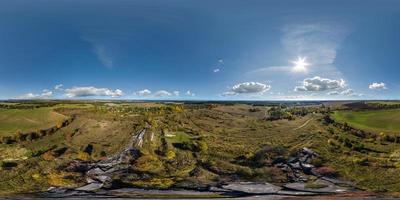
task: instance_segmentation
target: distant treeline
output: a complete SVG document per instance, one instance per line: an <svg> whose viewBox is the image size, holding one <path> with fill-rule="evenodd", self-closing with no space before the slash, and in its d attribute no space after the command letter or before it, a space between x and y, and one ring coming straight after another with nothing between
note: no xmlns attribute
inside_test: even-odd
<svg viewBox="0 0 400 200"><path fill-rule="evenodd" d="M59 103L51 102L45 102L40 103L25 103L7 104L1 104L0 102L0 109L34 109L44 107L49 107L57 105Z"/></svg>
<svg viewBox="0 0 400 200"><path fill-rule="evenodd" d="M376 102L352 102L354 103L345 104L345 107L352 110L373 110L390 109L396 109L400 108L400 103L396 104L388 104Z"/></svg>
<svg viewBox="0 0 400 200"><path fill-rule="evenodd" d="M30 141L41 138L45 136L54 134L56 132L60 129L69 125L75 118L75 116L73 116L69 118L61 122L60 122L56 125L47 129L43 129L36 131L32 131L24 133L20 131L18 131L12 136L4 136L0 138L0 142L4 144L12 144L16 142Z"/></svg>
<svg viewBox="0 0 400 200"><path fill-rule="evenodd" d="M330 108L323 105L321 106L300 107L298 106L288 107L284 105L279 105L281 106L275 106L270 108L267 113L268 115L265 119L270 121L282 119L293 120L297 117L301 117L311 113L321 113L323 114L330 113Z"/></svg>

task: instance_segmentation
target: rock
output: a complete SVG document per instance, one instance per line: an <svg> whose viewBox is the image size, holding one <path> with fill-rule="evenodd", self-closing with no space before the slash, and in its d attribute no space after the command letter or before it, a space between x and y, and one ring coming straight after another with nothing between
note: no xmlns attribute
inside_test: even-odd
<svg viewBox="0 0 400 200"><path fill-rule="evenodd" d="M79 172L86 172L90 168L88 163L84 162L81 162L75 161L70 163L66 170L68 171Z"/></svg>
<svg viewBox="0 0 400 200"><path fill-rule="evenodd" d="M304 163L300 163L301 165L301 167L304 173L307 174L313 174L312 171L312 169L316 168L313 166L314 165Z"/></svg>
<svg viewBox="0 0 400 200"><path fill-rule="evenodd" d="M251 194L274 194L281 190L281 187L276 186L268 183L255 183L243 182L239 182L237 183L231 183L227 185L222 186L223 189Z"/></svg>
<svg viewBox="0 0 400 200"><path fill-rule="evenodd" d="M297 196L308 196L319 195L319 193L308 192L302 191L286 190L280 190L282 191L278 191L277 194L282 195Z"/></svg>
<svg viewBox="0 0 400 200"><path fill-rule="evenodd" d="M341 193L348 191L348 189L343 187L337 186L327 181L322 180L318 180L311 184L322 185L320 186L324 185L327 187L314 187L316 188L311 187L307 187L307 183L293 183L285 184L283 187L287 189L305 192L318 193L324 193L328 194Z"/></svg>
<svg viewBox="0 0 400 200"><path fill-rule="evenodd" d="M296 157L289 157L287 161L289 163L294 163L298 161L298 158Z"/></svg>
<svg viewBox="0 0 400 200"><path fill-rule="evenodd" d="M103 183L107 182L111 182L112 180L110 177L102 175L103 176L96 176L95 178L99 181Z"/></svg>
<svg viewBox="0 0 400 200"><path fill-rule="evenodd" d="M295 162L297 163L290 163L289 166L293 169L302 170L302 168L300 162Z"/></svg>
<svg viewBox="0 0 400 200"><path fill-rule="evenodd" d="M348 181L342 181L334 178L322 177L320 179L330 182L336 185L342 185L342 186L344 185L352 187L355 185L352 182Z"/></svg>
<svg viewBox="0 0 400 200"><path fill-rule="evenodd" d="M301 150L301 152L307 155L314 156L319 156L317 153L310 149L305 147L304 146Z"/></svg>
<svg viewBox="0 0 400 200"><path fill-rule="evenodd" d="M101 183L91 183L82 187L77 188L74 190L81 191L94 191L99 189L102 188L103 184Z"/></svg>
<svg viewBox="0 0 400 200"><path fill-rule="evenodd" d="M286 159L282 156L279 156L273 160L272 164L277 164L286 163Z"/></svg>
<svg viewBox="0 0 400 200"><path fill-rule="evenodd" d="M87 183L95 183L98 181L96 181L91 178L87 177L86 180Z"/></svg>
<svg viewBox="0 0 400 200"><path fill-rule="evenodd" d="M222 192L225 193L233 191L232 190L220 188L218 187L210 187L209 190L211 192Z"/></svg>
<svg viewBox="0 0 400 200"><path fill-rule="evenodd" d="M104 174L105 172L101 169L97 167L98 168L94 168L88 171L87 174L88 175L93 175Z"/></svg>

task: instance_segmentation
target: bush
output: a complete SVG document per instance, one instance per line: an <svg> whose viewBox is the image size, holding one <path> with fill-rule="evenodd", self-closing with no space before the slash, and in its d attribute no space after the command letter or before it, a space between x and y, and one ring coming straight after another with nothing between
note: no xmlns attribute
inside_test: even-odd
<svg viewBox="0 0 400 200"><path fill-rule="evenodd" d="M253 171L248 167L240 167L236 170L236 174L243 177L252 177L253 175Z"/></svg>
<svg viewBox="0 0 400 200"><path fill-rule="evenodd" d="M27 134L26 139L26 140L31 141L35 139L39 138L39 134L38 134L35 132L31 132Z"/></svg>
<svg viewBox="0 0 400 200"><path fill-rule="evenodd" d="M4 161L0 161L0 169L10 169L17 166L17 163L13 162Z"/></svg>
<svg viewBox="0 0 400 200"><path fill-rule="evenodd" d="M170 160L174 159L176 155L175 152L170 150L170 151L167 152L166 156L168 160Z"/></svg>
<svg viewBox="0 0 400 200"><path fill-rule="evenodd" d="M21 142L22 141L26 141L26 139L27 135L18 130L16 133L16 137L17 141Z"/></svg>
<svg viewBox="0 0 400 200"><path fill-rule="evenodd" d="M15 142L15 141L12 137L8 136L3 137L1 138L1 142L4 144L11 144Z"/></svg>
<svg viewBox="0 0 400 200"><path fill-rule="evenodd" d="M106 157L107 155L105 151L101 151L100 154L101 157Z"/></svg>
<svg viewBox="0 0 400 200"><path fill-rule="evenodd" d="M43 159L47 161L51 161L55 159L56 158L51 151L47 151L47 152L43 154Z"/></svg>
<svg viewBox="0 0 400 200"><path fill-rule="evenodd" d="M199 152L206 152L208 150L208 146L206 142L202 141L198 141L197 144L197 148Z"/></svg>
<svg viewBox="0 0 400 200"><path fill-rule="evenodd" d="M364 158L366 157L362 158L357 158L353 160L353 162L359 165L364 166L368 166L369 165L369 161L368 158Z"/></svg>
<svg viewBox="0 0 400 200"><path fill-rule="evenodd" d="M78 173L72 172L51 172L48 176L48 181L50 185L60 187L77 187L76 180L80 178L82 176Z"/></svg>
<svg viewBox="0 0 400 200"><path fill-rule="evenodd" d="M91 159L89 154L86 152L80 151L79 153L78 151L77 159L79 159L83 161L87 161Z"/></svg>
<svg viewBox="0 0 400 200"><path fill-rule="evenodd" d="M84 152L85 152L89 154L90 156L93 152L93 148L94 148L92 144L89 144L85 147Z"/></svg>
<svg viewBox="0 0 400 200"><path fill-rule="evenodd" d="M336 170L330 167L320 167L316 169L316 173L319 174L323 176L332 177L336 177L338 174Z"/></svg>
<svg viewBox="0 0 400 200"><path fill-rule="evenodd" d="M169 178L151 178L153 179L144 180L140 180L132 182L132 185L139 187L149 188L153 188L166 189L171 187L175 182L173 179Z"/></svg>

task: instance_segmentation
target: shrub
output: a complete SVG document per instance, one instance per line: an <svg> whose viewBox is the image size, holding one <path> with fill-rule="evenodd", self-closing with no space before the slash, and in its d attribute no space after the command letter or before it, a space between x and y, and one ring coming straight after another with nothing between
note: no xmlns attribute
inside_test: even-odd
<svg viewBox="0 0 400 200"><path fill-rule="evenodd" d="M198 141L196 147L197 145L197 150L200 152L206 152L208 150L208 146L206 142L202 141Z"/></svg>
<svg viewBox="0 0 400 200"><path fill-rule="evenodd" d="M48 176L48 181L50 185L60 187L76 187L76 182L75 180L79 179L81 175L79 173L69 172L51 172Z"/></svg>
<svg viewBox="0 0 400 200"><path fill-rule="evenodd" d="M355 163L362 166L367 166L369 165L369 161L367 157L366 159L365 157L363 158L356 158L352 161Z"/></svg>
<svg viewBox="0 0 400 200"><path fill-rule="evenodd" d="M318 157L315 158L311 160L311 164L315 166L316 167L321 167L323 165L324 161L322 158Z"/></svg>
<svg viewBox="0 0 400 200"><path fill-rule="evenodd" d="M171 160L175 158L176 156L175 152L170 150L170 151L167 152L166 157L168 160Z"/></svg>
<svg viewBox="0 0 400 200"><path fill-rule="evenodd" d="M0 169L10 169L17 166L17 163L13 162L5 161L0 161Z"/></svg>
<svg viewBox="0 0 400 200"><path fill-rule="evenodd" d="M15 141L12 137L8 136L3 137L1 138L1 142L4 144L11 144L15 142Z"/></svg>
<svg viewBox="0 0 400 200"><path fill-rule="evenodd" d="M43 154L43 159L47 161L51 161L55 159L55 157L52 152L53 151L47 151L47 152Z"/></svg>
<svg viewBox="0 0 400 200"><path fill-rule="evenodd" d="M65 122L61 121L59 122L58 122L56 126L58 130L59 129L62 128L64 124L64 123Z"/></svg>
<svg viewBox="0 0 400 200"><path fill-rule="evenodd" d="M240 175L238 176L247 177L252 177L253 175L253 171L248 167L238 167L236 171L236 174Z"/></svg>
<svg viewBox="0 0 400 200"><path fill-rule="evenodd" d="M77 157L77 159L79 159L83 161L87 161L90 160L90 156L87 152L79 151Z"/></svg>
<svg viewBox="0 0 400 200"><path fill-rule="evenodd" d="M338 146L338 145L334 139L328 139L328 141L327 141L329 145L334 146Z"/></svg>
<svg viewBox="0 0 400 200"><path fill-rule="evenodd" d="M400 169L400 161L399 161L395 163L395 167L399 169Z"/></svg>
<svg viewBox="0 0 400 200"><path fill-rule="evenodd" d="M336 177L338 174L336 170L330 167L320 167L316 169L316 173L319 174L323 176L332 177Z"/></svg>
<svg viewBox="0 0 400 200"><path fill-rule="evenodd" d="M166 189L171 187L175 182L173 179L169 178L151 178L153 179L144 180L140 180L132 182L132 185L139 187L152 188Z"/></svg>
<svg viewBox="0 0 400 200"><path fill-rule="evenodd" d="M107 155L105 151L101 151L100 154L101 157L106 157Z"/></svg>
<svg viewBox="0 0 400 200"><path fill-rule="evenodd" d="M27 141L26 140L27 135L22 133L19 129L16 133L16 137L17 141L21 141L19 142L23 141Z"/></svg>
<svg viewBox="0 0 400 200"><path fill-rule="evenodd" d="M31 141L40 137L39 136L36 132L29 132L31 133L27 133L26 140Z"/></svg>
<svg viewBox="0 0 400 200"><path fill-rule="evenodd" d="M85 147L84 152L85 152L89 154L90 156L93 152L93 148L94 148L92 144L89 144Z"/></svg>

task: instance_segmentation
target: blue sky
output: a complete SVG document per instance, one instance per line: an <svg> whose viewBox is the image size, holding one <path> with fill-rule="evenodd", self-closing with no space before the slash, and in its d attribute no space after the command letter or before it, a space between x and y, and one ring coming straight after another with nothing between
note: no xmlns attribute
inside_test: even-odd
<svg viewBox="0 0 400 200"><path fill-rule="evenodd" d="M139 1L119 0L108 1L100 0L79 1L75 0L39 0L35 1L1 0L0 5L0 99L19 98L54 98L167 99L245 99L266 100L287 99L400 99L400 1L392 0L359 1L351 0L322 1L318 0L230 1L154 0Z"/></svg>

